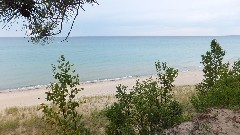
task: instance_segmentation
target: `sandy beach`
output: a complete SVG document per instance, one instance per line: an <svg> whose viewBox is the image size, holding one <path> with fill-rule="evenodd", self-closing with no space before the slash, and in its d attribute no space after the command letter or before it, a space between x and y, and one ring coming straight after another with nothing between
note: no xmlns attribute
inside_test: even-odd
<svg viewBox="0 0 240 135"><path fill-rule="evenodd" d="M45 87L40 87L42 88L32 88L21 90L16 90L8 91L10 90L0 91L0 110L10 107L18 106L19 107L35 106L45 102L45 96L46 98L45 92L47 91ZM81 84L80 88L84 88L84 90L80 92L78 96L89 96L108 95L114 95L116 92L116 86L120 84L126 85L130 88L135 84L136 80L137 79L144 80L150 77L151 76L146 76L142 77L135 77L123 79L103 81L94 83L85 83ZM178 76L175 81L175 85L177 86L186 85L194 85L198 83L203 79L203 75L202 71L190 71L186 72L180 72Z"/></svg>

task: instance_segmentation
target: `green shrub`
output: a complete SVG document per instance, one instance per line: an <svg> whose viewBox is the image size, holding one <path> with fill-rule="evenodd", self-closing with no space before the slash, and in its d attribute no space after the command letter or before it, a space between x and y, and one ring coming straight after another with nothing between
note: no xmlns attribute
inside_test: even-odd
<svg viewBox="0 0 240 135"><path fill-rule="evenodd" d="M51 83L50 87L48 92L46 92L47 97L46 100L51 102L52 104L53 105L41 104L40 110L41 108L44 114L43 119L50 125L51 125L50 129L58 134L70 135L77 134L88 134L89 132L84 126L82 122L82 115L81 115L75 110L79 105L79 101L78 103L75 99L76 94L83 89L78 89L76 86L80 84L79 80L79 76L77 73L75 76L75 70L71 70L72 65L67 61L65 59L63 55L62 55L58 61L59 65L58 66L52 65L53 68L54 78L59 81L55 83Z"/></svg>
<svg viewBox="0 0 240 135"><path fill-rule="evenodd" d="M206 55L202 55L202 57L204 68L203 70L205 79L199 84L196 87L198 91L196 95L195 95L191 98L191 102L196 110L200 112L202 112L207 108L213 107L224 108L239 108L240 106L240 60L234 62L234 64L230 70L229 68L229 64L227 63L223 63L222 61L225 54L225 53L221 48L221 47L217 42L216 44L216 40L213 40L211 46L211 51L206 53Z"/></svg>
<svg viewBox="0 0 240 135"><path fill-rule="evenodd" d="M214 41L213 39L210 46L211 48L211 50L206 52L206 54L201 56L202 58L202 63L204 67L203 69L204 77L205 77L202 82L197 85L196 84L196 89L201 92L206 92L210 88L215 85L216 82L227 73L228 69L229 63L223 63L223 57L225 56L225 52L217 42L214 38Z"/></svg>
<svg viewBox="0 0 240 135"><path fill-rule="evenodd" d="M174 100L171 92L174 85L172 84L177 76L177 70L167 67L165 63L156 62L156 67L158 74L158 79L154 80L150 78L142 82L137 79L136 84L132 89L127 89L127 86L121 85L117 86L117 91L116 98L119 100L111 106L107 108L105 114L109 120L109 124L106 129L106 133L111 135L122 134L143 134L141 135L150 134L158 134L163 132L164 130L172 127L180 122L182 117L182 109L179 103Z"/></svg>

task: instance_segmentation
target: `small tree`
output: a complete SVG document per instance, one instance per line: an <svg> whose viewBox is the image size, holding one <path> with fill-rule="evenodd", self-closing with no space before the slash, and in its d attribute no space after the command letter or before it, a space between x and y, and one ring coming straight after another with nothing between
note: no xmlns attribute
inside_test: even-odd
<svg viewBox="0 0 240 135"><path fill-rule="evenodd" d="M82 119L82 115L81 115L76 111L76 107L78 107L80 103L75 100L76 94L83 89L78 89L76 86L80 84L79 81L79 76L77 73L75 76L75 70L71 70L72 64L65 60L65 58L62 54L60 58L58 61L59 65L58 66L52 65L53 68L54 78L59 81L55 83L51 83L50 87L48 89L50 90L45 94L47 95L46 100L52 103L52 105L49 105L42 103L40 109L43 109L42 110L44 114L44 120L51 126L51 130L55 132L57 134L69 135L78 134L85 134L89 133L87 129L85 129L81 119Z"/></svg>
<svg viewBox="0 0 240 135"><path fill-rule="evenodd" d="M172 97L172 88L174 87L173 83L175 78L176 78L178 74L178 70L176 70L173 68L167 67L167 66L166 62L161 64L159 61L157 62L155 62L155 66L158 73L157 75L158 75L157 81L160 85L160 89L162 89L162 94L161 101L167 102L167 99L171 99Z"/></svg>
<svg viewBox="0 0 240 135"><path fill-rule="evenodd" d="M217 80L219 80L222 76L226 75L228 71L229 63L223 63L223 57L225 56L225 52L217 42L214 38L211 43L211 50L206 52L206 54L204 55L202 55L202 63L204 67L203 69L204 77L203 81L196 86L196 89L201 92L203 93L207 91L209 89L216 84Z"/></svg>
<svg viewBox="0 0 240 135"><path fill-rule="evenodd" d="M198 91L196 95L195 95L191 98L191 102L196 110L200 112L204 112L206 108L214 107L227 108L239 108L240 104L240 88L239 90L240 84L240 60L234 62L234 64L230 70L229 65L229 63L223 63L222 61L225 54L225 50L224 52L221 47L216 41L217 40L212 40L211 47L211 51L206 51L206 55L202 55L202 62L204 66L203 70L204 74L204 78L202 82L196 86L196 87Z"/></svg>

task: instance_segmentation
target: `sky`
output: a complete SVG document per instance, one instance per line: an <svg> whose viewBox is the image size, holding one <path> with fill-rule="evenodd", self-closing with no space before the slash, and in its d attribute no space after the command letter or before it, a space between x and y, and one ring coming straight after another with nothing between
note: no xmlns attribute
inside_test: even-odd
<svg viewBox="0 0 240 135"><path fill-rule="evenodd" d="M234 35L240 35L240 0L148 0L150 1L142 0L97 0L100 5L90 6L85 6L85 11L81 11L75 22L73 29L70 36L211 36ZM8 31L0 29L0 37L13 36L24 36L25 32L21 32L17 24ZM70 23L65 23L63 32L60 36L66 36L67 33L70 27Z"/></svg>

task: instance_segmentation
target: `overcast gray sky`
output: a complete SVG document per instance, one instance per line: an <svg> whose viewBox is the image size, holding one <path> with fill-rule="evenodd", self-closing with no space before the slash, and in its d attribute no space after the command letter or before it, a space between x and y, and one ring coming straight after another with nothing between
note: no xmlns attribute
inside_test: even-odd
<svg viewBox="0 0 240 135"><path fill-rule="evenodd" d="M240 0L147 0L98 0L99 6L89 6L85 7L86 11L80 13L75 23L71 36L189 36L234 35L240 35ZM16 32L15 29L21 26L14 26L11 31L1 30L0 36L24 36L24 32ZM65 36L67 31L69 30L69 24L65 24L65 32L60 36Z"/></svg>

